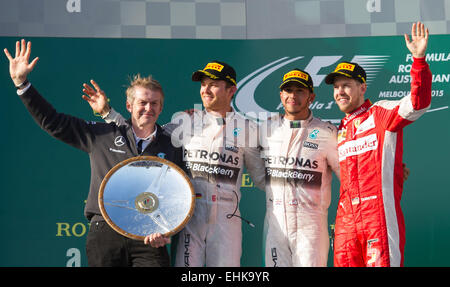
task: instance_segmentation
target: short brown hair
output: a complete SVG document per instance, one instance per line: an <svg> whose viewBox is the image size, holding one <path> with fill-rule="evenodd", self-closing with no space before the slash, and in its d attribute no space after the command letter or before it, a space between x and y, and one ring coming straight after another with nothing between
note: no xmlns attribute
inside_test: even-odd
<svg viewBox="0 0 450 287"><path fill-rule="evenodd" d="M161 85L157 80L153 79L151 75L147 76L148 77L143 77L139 74L133 76L133 78L130 78L130 83L126 91L127 101L127 102L131 104L132 103L134 99L135 89L137 87L141 87L146 88L152 91L157 91L161 93L161 106L163 105L164 99L164 93Z"/></svg>

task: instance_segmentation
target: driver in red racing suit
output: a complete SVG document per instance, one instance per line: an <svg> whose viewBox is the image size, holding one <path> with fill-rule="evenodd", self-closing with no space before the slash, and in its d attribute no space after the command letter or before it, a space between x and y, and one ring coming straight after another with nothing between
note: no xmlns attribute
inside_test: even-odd
<svg viewBox="0 0 450 287"><path fill-rule="evenodd" d="M326 84L334 84L334 97L338 106L346 115L339 126L338 137L338 147L341 179L340 196L335 226L334 265L346 267L357 266L403 266L405 237L405 225L400 203L403 186L402 156L403 152L403 128L417 119L426 112L431 102L431 90L432 76L428 65L425 60L425 54L428 38L428 30L419 22L412 27L412 41L405 35L406 44L414 59L411 70L411 94L398 101L379 101L373 104L367 99L363 99L367 87L365 71L356 63L344 62L339 64L334 71L325 78Z"/></svg>

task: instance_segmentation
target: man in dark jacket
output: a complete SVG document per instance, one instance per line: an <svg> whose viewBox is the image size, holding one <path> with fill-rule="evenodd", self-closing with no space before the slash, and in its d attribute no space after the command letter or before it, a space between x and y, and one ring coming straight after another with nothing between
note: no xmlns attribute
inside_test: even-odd
<svg viewBox="0 0 450 287"><path fill-rule="evenodd" d="M12 80L17 88L17 93L27 109L40 127L52 136L64 142L89 154L91 169L91 176L90 189L85 208L85 215L91 224L87 239L86 248L89 266L169 266L169 257L164 244L167 239L160 236L147 237L145 242L127 238L114 231L105 221L100 212L98 201L98 193L101 182L110 169L124 160L140 155L149 155L163 157L182 167L182 149L173 147L170 139L156 122L162 110L164 97L161 85L155 80L150 77L135 76L128 89L126 106L131 115L129 125L119 127L114 124L108 124L83 120L72 116L59 113L43 98L27 79L27 75L32 71L38 61L38 57L29 63L31 51L31 42L26 43L24 39L16 42L16 53L14 59L10 54L7 49L3 49L10 63L10 75ZM151 246L144 244L149 242Z"/></svg>

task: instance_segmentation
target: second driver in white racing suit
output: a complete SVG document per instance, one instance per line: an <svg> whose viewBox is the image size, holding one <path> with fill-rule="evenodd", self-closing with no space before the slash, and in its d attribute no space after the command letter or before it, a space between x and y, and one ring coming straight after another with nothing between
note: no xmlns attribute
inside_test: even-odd
<svg viewBox="0 0 450 287"><path fill-rule="evenodd" d="M265 162L266 180L266 212L264 234L265 232L265 260L266 266L290 267L295 266L327 266L327 262L329 247L328 222L328 209L331 199L332 170L339 178L339 169L337 149L337 128L331 124L314 117L309 107L315 97L311 76L307 72L296 69L285 74L280 89L280 97L286 114L273 117L261 128L261 143L263 147L262 154Z"/></svg>

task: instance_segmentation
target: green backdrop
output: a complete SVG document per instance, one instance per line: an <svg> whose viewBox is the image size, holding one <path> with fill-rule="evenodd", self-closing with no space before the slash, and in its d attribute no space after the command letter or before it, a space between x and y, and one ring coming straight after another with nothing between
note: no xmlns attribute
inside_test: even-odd
<svg viewBox="0 0 450 287"><path fill-rule="evenodd" d="M39 62L28 78L57 110L89 120L99 120L82 98L82 83L95 79L106 92L113 106L125 115L125 89L129 76L138 73L151 74L162 83L166 95L165 106L159 122L164 123L170 120L174 112L191 108L200 103L199 84L190 80L191 72L204 67L209 60L222 60L234 66L238 74L239 89L234 104L236 109L243 112L251 111L255 106L268 111L280 111L278 87L283 74L293 68L306 68L314 76L316 100L311 107L314 115L325 119L336 120L342 117L332 99L332 88L323 82L323 76L333 70L337 61L357 59L365 64L372 77L366 96L373 100L399 100L409 89L408 68L411 63L402 37L387 37L259 40L154 40L142 39L30 38L33 43L32 57L40 56ZM85 245L88 223L82 214L88 191L90 174L88 155L54 139L38 128L18 99L8 73L7 57L0 56L0 83L3 106L0 116L4 131L1 143L2 170L1 175L0 214L1 237L0 242L0 266L86 266ZM411 174L405 185L402 203L406 221L406 240L405 266L449 266L450 210L446 207L450 201L446 166L450 159L447 149L450 145L449 126L450 35L431 35L428 59L434 76L432 109L404 131L404 161L411 170ZM254 229L243 222L244 236L242 266L263 266L263 250L262 241L264 210L264 192L252 187L251 180L244 176L242 191L241 214L257 225ZM329 210L329 224L334 222L339 189L338 181L334 180L332 194L333 200ZM14 52L16 38L1 37L0 46ZM332 252L330 248L329 266L332 266Z"/></svg>

